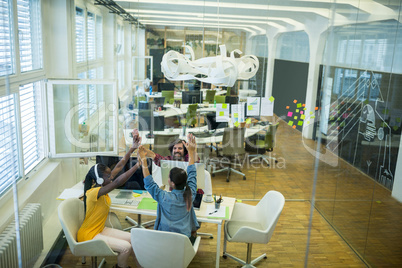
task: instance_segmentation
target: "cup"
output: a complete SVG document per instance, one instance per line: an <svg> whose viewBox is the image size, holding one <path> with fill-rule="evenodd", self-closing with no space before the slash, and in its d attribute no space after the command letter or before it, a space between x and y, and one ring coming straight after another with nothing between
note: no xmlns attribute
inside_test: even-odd
<svg viewBox="0 0 402 268"><path fill-rule="evenodd" d="M221 209L220 208L221 203L219 202L220 203L216 202L215 203L215 209L217 210Z"/></svg>
<svg viewBox="0 0 402 268"><path fill-rule="evenodd" d="M204 203L205 202L209 203L214 201L213 200L212 194L207 194L209 195L205 195L204 199Z"/></svg>

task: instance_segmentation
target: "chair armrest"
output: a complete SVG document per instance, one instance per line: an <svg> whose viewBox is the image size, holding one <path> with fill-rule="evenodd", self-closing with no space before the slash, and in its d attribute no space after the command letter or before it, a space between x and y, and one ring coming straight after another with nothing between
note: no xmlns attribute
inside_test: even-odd
<svg viewBox="0 0 402 268"><path fill-rule="evenodd" d="M229 221L244 221L251 218L247 215L251 215L250 216L254 214L255 206L250 205L242 203L235 203L231 217Z"/></svg>
<svg viewBox="0 0 402 268"><path fill-rule="evenodd" d="M75 245L73 254L77 256L116 256L117 254L107 245L105 241L96 239L95 240L91 240L78 243Z"/></svg>
<svg viewBox="0 0 402 268"><path fill-rule="evenodd" d="M236 233L230 240L233 241L237 242L254 243L258 243L263 244L268 243L269 239L267 232L250 227L244 226L239 229Z"/></svg>

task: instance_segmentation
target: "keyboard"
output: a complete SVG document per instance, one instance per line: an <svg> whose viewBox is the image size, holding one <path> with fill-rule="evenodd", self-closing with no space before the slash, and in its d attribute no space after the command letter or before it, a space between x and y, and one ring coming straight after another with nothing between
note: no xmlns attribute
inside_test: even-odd
<svg viewBox="0 0 402 268"><path fill-rule="evenodd" d="M111 198L111 203L117 205L125 205L134 206L138 206L138 205L140 202L140 200L134 199L127 199L115 198Z"/></svg>
<svg viewBox="0 0 402 268"><path fill-rule="evenodd" d="M195 137L200 138L206 138L216 136L221 136L223 135L223 131L219 132L196 132L192 133Z"/></svg>

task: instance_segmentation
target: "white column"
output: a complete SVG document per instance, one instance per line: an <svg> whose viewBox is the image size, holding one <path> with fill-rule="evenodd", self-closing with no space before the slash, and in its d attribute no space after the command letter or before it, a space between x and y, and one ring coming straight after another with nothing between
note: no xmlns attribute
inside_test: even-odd
<svg viewBox="0 0 402 268"><path fill-rule="evenodd" d="M279 32L276 28L267 32L268 44L268 53L267 66L266 85L265 96L269 98L272 94L273 78L275 64L277 43L279 36Z"/></svg>

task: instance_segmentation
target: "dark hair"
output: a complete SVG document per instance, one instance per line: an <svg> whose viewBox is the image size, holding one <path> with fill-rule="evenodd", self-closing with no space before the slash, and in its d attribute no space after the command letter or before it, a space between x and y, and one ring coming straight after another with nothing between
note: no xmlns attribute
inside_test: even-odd
<svg viewBox="0 0 402 268"><path fill-rule="evenodd" d="M91 167L86 176L84 182L84 213L86 213L86 191L89 190L92 186L95 181L96 183L95 167L96 165L92 166L94 167ZM97 166L97 170L99 177L103 177L103 175L105 171L107 168L107 166L103 164L98 164Z"/></svg>
<svg viewBox="0 0 402 268"><path fill-rule="evenodd" d="M183 156L187 155L188 154L188 150L187 149L184 145L183 142L185 142L185 140L178 139L170 143L168 148L171 154L173 153L173 148L175 145L180 143L183 144L184 151L184 155Z"/></svg>
<svg viewBox="0 0 402 268"><path fill-rule="evenodd" d="M173 167L170 171L169 176L170 180L175 184L177 190L183 190L185 187L185 190L183 194L183 197L186 203L187 209L187 211L190 211L192 202L192 194L190 188L188 187L187 180L187 174L185 170L177 167Z"/></svg>

